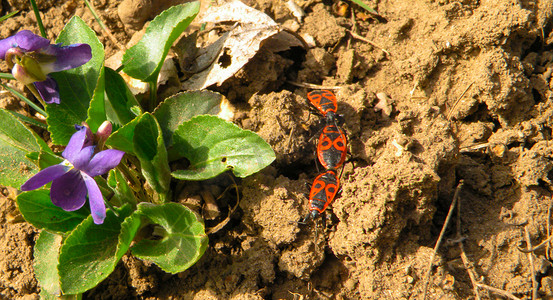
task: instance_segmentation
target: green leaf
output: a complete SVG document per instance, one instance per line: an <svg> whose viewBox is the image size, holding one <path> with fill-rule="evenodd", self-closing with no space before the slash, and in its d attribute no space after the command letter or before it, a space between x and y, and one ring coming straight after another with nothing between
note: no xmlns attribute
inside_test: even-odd
<svg viewBox="0 0 553 300"><path fill-rule="evenodd" d="M122 127L111 135L106 142L107 145L134 155L139 159L142 172L148 183L161 198L159 202L164 202L169 193L169 185L171 178L167 155L167 151L164 144L161 129L154 116L150 113L144 113Z"/></svg>
<svg viewBox="0 0 553 300"><path fill-rule="evenodd" d="M41 151L38 155L38 163L41 169L43 169L50 166L61 163L61 162L65 159L61 157L54 154L50 152Z"/></svg>
<svg viewBox="0 0 553 300"><path fill-rule="evenodd" d="M143 240L137 243L131 250L132 254L142 259L152 261L165 271L173 274L184 271L198 261L204 253L208 243L208 239L205 233L204 225L192 211L184 206L176 203L166 203L162 205L155 205L148 203L140 203L137 210L152 223L160 225L165 232L165 236L160 240Z"/></svg>
<svg viewBox="0 0 553 300"><path fill-rule="evenodd" d="M116 169L109 170L109 173L107 183L112 189L115 193L114 198L119 201L120 204L129 203L133 203L134 205L138 202L134 194L127 181L120 171ZM113 202L114 199L110 200Z"/></svg>
<svg viewBox="0 0 553 300"><path fill-rule="evenodd" d="M189 169L176 171L171 174L174 178L185 180L204 180L215 176L230 168L237 177L245 177L259 171L275 160L275 154L271 147L261 138L256 134L250 131L242 129L230 122L225 121L217 117L204 115L195 117L179 126L175 132L173 138L175 150L188 159L191 164Z"/></svg>
<svg viewBox="0 0 553 300"><path fill-rule="evenodd" d="M125 152L129 154L135 155L133 143L134 135L136 126L139 121L143 115L140 115L117 130L113 132L107 140L105 144L114 148Z"/></svg>
<svg viewBox="0 0 553 300"><path fill-rule="evenodd" d="M107 120L104 95L106 91L105 90L106 85L105 80L105 72L104 68L101 68L100 75L89 106L87 113L88 118L85 121L89 126L92 132L96 132L102 123Z"/></svg>
<svg viewBox="0 0 553 300"><path fill-rule="evenodd" d="M75 16L70 21L64 28L60 34L56 42L65 45L80 43L86 43L90 45L92 49L92 59L84 65L77 68L50 74L56 80L58 84L61 100L61 104L51 104L47 105L46 110L48 114L47 121L53 143L61 145L66 145L75 131L74 124L80 124L86 120L90 102L94 95L95 89L102 77L100 76L104 61L104 50L94 31L89 28L84 21ZM97 93L98 98L104 95Z"/></svg>
<svg viewBox="0 0 553 300"><path fill-rule="evenodd" d="M75 294L82 293L94 287L111 273L118 262L127 250L138 229L140 222L139 218L131 216L132 211L129 205L124 205L118 212L118 217L109 209L103 224L99 225L93 223L92 216L86 219L68 235L61 248L58 268L62 291L67 294Z"/></svg>
<svg viewBox="0 0 553 300"><path fill-rule="evenodd" d="M206 90L201 91L190 91L177 94L167 99L158 106L154 112L154 115L158 121L162 130L165 143L167 147L172 146L172 137L174 132L178 127L182 123L189 120L194 116L207 114L212 115L217 115L222 111L221 104L229 102L223 102L223 98L221 94Z"/></svg>
<svg viewBox="0 0 553 300"><path fill-rule="evenodd" d="M26 158L27 153L32 152L48 151L51 152L42 139L41 139L31 130L24 125L21 121L6 110L0 108L0 185L9 186L18 188L30 177L39 170L30 160Z"/></svg>
<svg viewBox="0 0 553 300"><path fill-rule="evenodd" d="M30 223L35 227L40 229L44 229L55 232L65 233L72 230L91 214L87 207L84 207L76 211L65 211L52 203L49 193L49 190L43 189L39 189L22 193L17 196L16 201L19 209L26 221Z"/></svg>
<svg viewBox="0 0 553 300"><path fill-rule="evenodd" d="M42 230L37 239L34 248L34 266L35 276L39 283L41 288L41 296L44 298L61 295L61 290L59 282L59 277L57 269L59 251L63 237L60 235L54 234L44 230Z"/></svg>
<svg viewBox="0 0 553 300"><path fill-rule="evenodd" d="M171 180L170 170L168 162L167 152L163 140L161 129L154 116L150 113L146 113L140 117L134 131L141 133L133 135L133 140L134 152L139 160L142 169L142 173L153 190L161 197L160 202L164 202L168 196L170 180Z"/></svg>
<svg viewBox="0 0 553 300"><path fill-rule="evenodd" d="M174 42L188 26L195 17L199 11L200 5L199 1L174 6L166 10L152 20L141 40L135 45L126 51L122 58L124 66L123 71L130 76L141 80L145 82L156 82L160 70L166 56L171 46Z"/></svg>
<svg viewBox="0 0 553 300"><path fill-rule="evenodd" d="M118 128L128 123L137 116L131 111L132 107L139 107L139 104L120 74L111 69L106 67L105 69L106 75L106 92L107 96L106 109L108 117L108 120Z"/></svg>

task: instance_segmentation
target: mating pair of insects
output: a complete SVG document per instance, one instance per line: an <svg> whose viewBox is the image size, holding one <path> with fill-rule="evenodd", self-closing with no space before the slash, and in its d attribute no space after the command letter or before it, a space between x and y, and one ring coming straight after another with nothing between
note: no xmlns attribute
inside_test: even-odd
<svg viewBox="0 0 553 300"><path fill-rule="evenodd" d="M319 137L316 150L318 160L325 170L315 178L310 190L309 197L309 213L299 222L303 223L316 218L325 211L340 191L340 180L337 174L337 169L344 165L347 153L347 138L343 129L338 125L337 116L337 101L335 96L331 91L325 90L318 90L307 93L307 97L309 101L323 116L326 123Z"/></svg>

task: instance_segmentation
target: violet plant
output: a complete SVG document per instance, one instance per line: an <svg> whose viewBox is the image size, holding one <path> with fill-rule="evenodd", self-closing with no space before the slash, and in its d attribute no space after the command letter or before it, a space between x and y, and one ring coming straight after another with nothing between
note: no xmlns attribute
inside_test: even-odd
<svg viewBox="0 0 553 300"><path fill-rule="evenodd" d="M124 53L122 70L127 74L150 84L150 97L145 107L135 98L118 72L104 66L104 50L95 33L78 17L72 18L53 43L26 30L0 40L0 58L5 59L13 75L0 74L0 78L18 80L28 87L43 107L27 99L45 119L45 123L0 108L0 147L4 150L0 156L0 184L22 190L16 200L23 218L41 231L35 246L35 272L44 298L54 298L63 295L79 295L97 285L111 273L124 254L128 252L137 257L154 263L166 272L174 274L186 270L200 258L206 249L208 240L202 219L186 207L173 201L172 189L178 181L209 179L228 171L239 177L249 176L265 167L276 158L270 145L254 134L216 116L222 111L222 95L208 91L185 91L163 100L156 98L157 78L170 47L195 17L199 10L199 1L171 7L152 20L142 39ZM27 122L47 130L52 144L66 146L61 153L55 153ZM147 226L154 227L161 238L144 236L135 241L138 233ZM191 164L185 169L170 169L174 162L185 159ZM22 95L2 84L18 97Z"/></svg>

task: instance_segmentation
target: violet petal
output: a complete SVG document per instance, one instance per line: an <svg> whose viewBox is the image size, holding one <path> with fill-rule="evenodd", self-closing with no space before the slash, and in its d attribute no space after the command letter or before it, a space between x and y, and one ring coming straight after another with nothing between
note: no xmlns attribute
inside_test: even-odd
<svg viewBox="0 0 553 300"><path fill-rule="evenodd" d="M80 171L73 169L55 180L52 183L50 194L52 203L66 211L73 211L82 207L86 201L87 188Z"/></svg>
<svg viewBox="0 0 553 300"><path fill-rule="evenodd" d="M42 70L47 74L53 72L57 72L61 71L75 68L85 64L92 58L91 47L87 44L75 44L66 46L50 45L43 53L55 56L56 58L55 62L48 64L42 64Z"/></svg>
<svg viewBox="0 0 553 300"><path fill-rule="evenodd" d="M5 58L6 52L10 49L16 47L15 40L15 36L10 36L10 37L0 40L0 59L4 60Z"/></svg>
<svg viewBox="0 0 553 300"><path fill-rule="evenodd" d="M38 91L41 97L45 102L49 104L53 103L58 104L60 103L60 95L59 95L57 82L52 78L50 77L46 77L48 78L44 81L36 82L33 83L36 88Z"/></svg>
<svg viewBox="0 0 553 300"><path fill-rule="evenodd" d="M32 177L25 182L20 188L21 191L28 191L37 189L52 181L68 172L70 170L70 166L62 165L63 164L58 164L46 168L40 171Z"/></svg>
<svg viewBox="0 0 553 300"><path fill-rule="evenodd" d="M94 177L100 175L107 173L111 169L115 168L120 162L125 152L118 150L112 149L108 149L102 151L98 153L91 159L89 164L87 168L81 169L90 176Z"/></svg>
<svg viewBox="0 0 553 300"><path fill-rule="evenodd" d="M79 153L83 147L87 139L87 128L84 126L76 126L77 131L72 136L68 144L62 154L63 157L71 162L75 160L75 158Z"/></svg>
<svg viewBox="0 0 553 300"><path fill-rule="evenodd" d="M74 165L75 169L82 170L87 168L92 157L94 153L95 146L89 146L82 148L77 154L72 157L72 159L67 159Z"/></svg>
<svg viewBox="0 0 553 300"><path fill-rule="evenodd" d="M51 42L47 39L35 34L28 30L24 30L18 32L15 36L15 42L18 47L27 52L40 50L49 46Z"/></svg>
<svg viewBox="0 0 553 300"><path fill-rule="evenodd" d="M99 188L97 184L93 178L83 173L82 176L86 185L88 192L89 203L91 211L92 216L95 224L102 224L106 216L106 209L103 197Z"/></svg>

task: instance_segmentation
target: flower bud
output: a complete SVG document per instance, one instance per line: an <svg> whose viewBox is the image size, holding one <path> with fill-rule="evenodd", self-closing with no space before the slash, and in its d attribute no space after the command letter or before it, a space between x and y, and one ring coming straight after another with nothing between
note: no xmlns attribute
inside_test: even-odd
<svg viewBox="0 0 553 300"><path fill-rule="evenodd" d="M107 139L111 134L112 132L112 124L108 121L104 121L100 126L98 129L97 133L96 131L96 137L97 135L98 139L103 140Z"/></svg>

